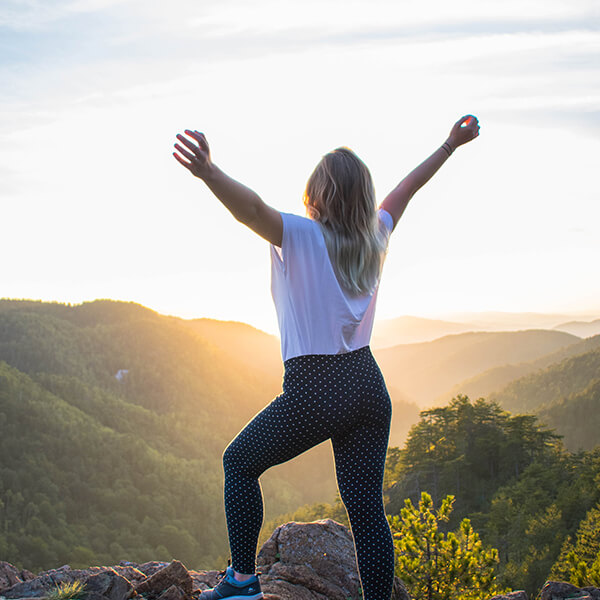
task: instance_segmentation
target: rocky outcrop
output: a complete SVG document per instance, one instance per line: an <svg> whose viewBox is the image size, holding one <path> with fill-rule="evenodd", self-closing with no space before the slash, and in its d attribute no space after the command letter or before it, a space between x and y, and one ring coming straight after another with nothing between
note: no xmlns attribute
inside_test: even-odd
<svg viewBox="0 0 600 600"><path fill-rule="evenodd" d="M569 583L549 581L547 581L540 594L540 600L600 600L600 588L592 587L587 587L579 588Z"/></svg>
<svg viewBox="0 0 600 600"><path fill-rule="evenodd" d="M359 600L361 592L352 534L348 528L331 519L307 523L290 522L278 527L260 550L257 561L260 580L266 600ZM128 561L109 567L94 567L78 570L67 565L34 575L30 572L20 571L8 563L3 563L0 572L0 595L7 599L42 598L62 584L79 581L84 584L83 600L199 600L202 590L214 587L218 581L219 570L199 571L189 570L178 560L169 563L153 561L141 564ZM411 600L400 580L395 578L393 600Z"/></svg>
<svg viewBox="0 0 600 600"><path fill-rule="evenodd" d="M352 534L348 528L329 518L309 523L290 522L278 527L260 550L257 559L260 581L266 600L359 600L361 593ZM80 600L201 600L201 590L215 587L220 570L199 571L189 570L178 560L168 562L151 561L141 564L123 560L119 565L107 567L96 566L81 570L73 569L68 565L34 574L26 570L19 570L9 563L0 561L0 597L7 599L41 599L61 585L78 581L84 584L84 592ZM578 588L567 583L547 582L541 593L541 600L600 600L600 588ZM392 600L410 600L409 594L401 581L395 577ZM524 591L515 591L489 600L528 600Z"/></svg>
<svg viewBox="0 0 600 600"><path fill-rule="evenodd" d="M330 519L308 523L291 522L278 527L260 550L257 561L260 580L266 600L359 600L360 586L352 534L348 528ZM7 599L42 598L61 584L79 581L85 585L84 600L197 600L203 590L215 587L220 570L200 571L189 570L179 561L175 560L170 563L153 561L141 564L125 561L111 567L93 567L81 570L72 570L69 565L34 575L28 572L21 572L7 562L0 572L0 594ZM395 578L393 600L411 600L401 581Z"/></svg>
<svg viewBox="0 0 600 600"><path fill-rule="evenodd" d="M142 572L129 566L99 567L92 567L80 570L74 570L67 564L59 568L41 572L27 580L18 582L6 589L0 588L0 595L8 599L17 598L41 598L62 585L79 581L86 584L89 600L97 600L104 598L111 600L125 600L133 596L134 582L140 577L146 580L146 575Z"/></svg>

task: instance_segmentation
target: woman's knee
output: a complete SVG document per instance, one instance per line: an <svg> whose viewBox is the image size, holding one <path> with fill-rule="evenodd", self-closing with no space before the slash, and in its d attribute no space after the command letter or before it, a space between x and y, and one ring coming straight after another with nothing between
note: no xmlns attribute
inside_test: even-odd
<svg viewBox="0 0 600 600"><path fill-rule="evenodd" d="M238 450L235 445L232 441L225 449L223 453L222 460L223 468L225 472L226 472L238 469L241 463L239 450Z"/></svg>
<svg viewBox="0 0 600 600"><path fill-rule="evenodd" d="M226 448L223 454L222 459L223 468L225 473L235 473L253 476L253 472L254 470L252 462L246 451L238 444L233 440Z"/></svg>

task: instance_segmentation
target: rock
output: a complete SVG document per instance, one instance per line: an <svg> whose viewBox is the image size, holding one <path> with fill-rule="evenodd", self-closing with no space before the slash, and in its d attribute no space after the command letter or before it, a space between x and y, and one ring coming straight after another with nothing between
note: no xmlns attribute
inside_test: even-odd
<svg viewBox="0 0 600 600"><path fill-rule="evenodd" d="M185 600L188 596L181 588L176 585L172 585L164 591L159 597L158 600Z"/></svg>
<svg viewBox="0 0 600 600"><path fill-rule="evenodd" d="M67 564L59 568L41 572L32 579L18 583L6 590L1 591L4 598L38 598L45 596L59 585L76 581L80 581L85 584L91 579L92 583L87 596L87 600L97 600L101 597L105 599L110 597L114 600L124 586L133 589L133 585L111 567L91 567L87 569L73 569ZM94 577L108 572L106 581L113 579L114 591L110 585L106 584L103 590L98 591L94 586L99 586L100 578L95 581ZM113 593L113 596L104 596L103 592Z"/></svg>
<svg viewBox="0 0 600 600"><path fill-rule="evenodd" d="M209 589L215 587L218 582L217 575L221 572L217 570L201 571L196 571L190 570L189 573L191 577L195 587L199 590Z"/></svg>
<svg viewBox="0 0 600 600"><path fill-rule="evenodd" d="M35 578L36 576L35 574L30 571L26 569L24 569L20 572L20 576L23 581L28 581Z"/></svg>
<svg viewBox="0 0 600 600"><path fill-rule="evenodd" d="M592 600L600 600L600 588L589 586L590 587L586 587L580 588L584 591L585 591L591 596Z"/></svg>
<svg viewBox="0 0 600 600"><path fill-rule="evenodd" d="M5 561L0 561L0 593L4 590L16 584L23 582L20 571L13 565Z"/></svg>
<svg viewBox="0 0 600 600"><path fill-rule="evenodd" d="M179 560L173 560L170 564L157 571L149 577L135 586L136 593L151 597L158 597L166 590L172 586L178 586L186 597L191 594L193 586L193 582L191 577L184 565Z"/></svg>
<svg viewBox="0 0 600 600"><path fill-rule="evenodd" d="M395 576L392 594L392 600L411 600L411 597L409 593L401 579Z"/></svg>
<svg viewBox="0 0 600 600"><path fill-rule="evenodd" d="M146 579L147 575L133 565L124 565L120 564L112 567L118 574L128 580L134 584L136 584Z"/></svg>
<svg viewBox="0 0 600 600"><path fill-rule="evenodd" d="M108 600L128 600L134 593L134 589L132 584L128 579L118 574L114 569L110 568L88 578L85 583L86 599L91 600L97 595Z"/></svg>
<svg viewBox="0 0 600 600"><path fill-rule="evenodd" d="M49 574L44 574L26 582L20 582L3 591L2 595L7 598L38 598L45 595L60 583L65 582L70 583L72 579L64 576Z"/></svg>
<svg viewBox="0 0 600 600"><path fill-rule="evenodd" d="M170 563L166 562L156 561L150 561L140 565L136 565L137 569L149 577L150 576L169 565ZM128 563L132 566L135 564L132 563Z"/></svg>
<svg viewBox="0 0 600 600"><path fill-rule="evenodd" d="M488 600L528 600L528 597L525 591L519 590L521 591L515 591L504 594L496 595Z"/></svg>
<svg viewBox="0 0 600 600"><path fill-rule="evenodd" d="M271 536L262 547L257 558L257 565L262 589L266 596L272 596L272 600L358 600L360 584L352 535L348 528L330 518L308 523L290 522L277 527ZM394 600L409 600L409 596L401 582L396 578L393 596Z"/></svg>
<svg viewBox="0 0 600 600"><path fill-rule="evenodd" d="M586 600L594 600L600 596L600 591L598 588L588 587L581 589L569 583L561 582L547 581L540 593L540 600L565 600L569 599Z"/></svg>

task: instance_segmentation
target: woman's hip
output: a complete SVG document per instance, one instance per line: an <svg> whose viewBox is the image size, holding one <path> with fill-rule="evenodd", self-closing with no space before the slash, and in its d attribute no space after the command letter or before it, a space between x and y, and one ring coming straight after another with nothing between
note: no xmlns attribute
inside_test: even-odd
<svg viewBox="0 0 600 600"><path fill-rule="evenodd" d="M325 355L304 355L285 360L282 401L286 398L302 398L306 401L318 403L326 409L328 405L351 410L354 414L377 415L384 418L391 417L391 402L382 373L368 345L346 353Z"/></svg>

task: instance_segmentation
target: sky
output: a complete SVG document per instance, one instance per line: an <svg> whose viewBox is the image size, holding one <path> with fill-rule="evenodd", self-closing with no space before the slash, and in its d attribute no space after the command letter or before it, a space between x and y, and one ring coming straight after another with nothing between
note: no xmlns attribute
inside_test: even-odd
<svg viewBox="0 0 600 600"><path fill-rule="evenodd" d="M438 317L469 311L526 311L600 315L600 185L597 180L600 151L600 6L596 0L457 0L291 0L174 0L164 3L135 0L2 0L0 7L0 297L38 299L74 303L101 298L135 301L166 314L244 321L273 333L278 328L270 292L269 244L235 220L199 179L193 177L171 157L176 134L188 128L205 132L215 164L279 210L303 215L302 193L308 177L323 154L341 145L349 146L370 166L379 202L406 175L444 142L454 122L467 113L479 117L480 136L454 153L435 176L411 200L392 237L378 297L378 319L407 315Z"/></svg>

